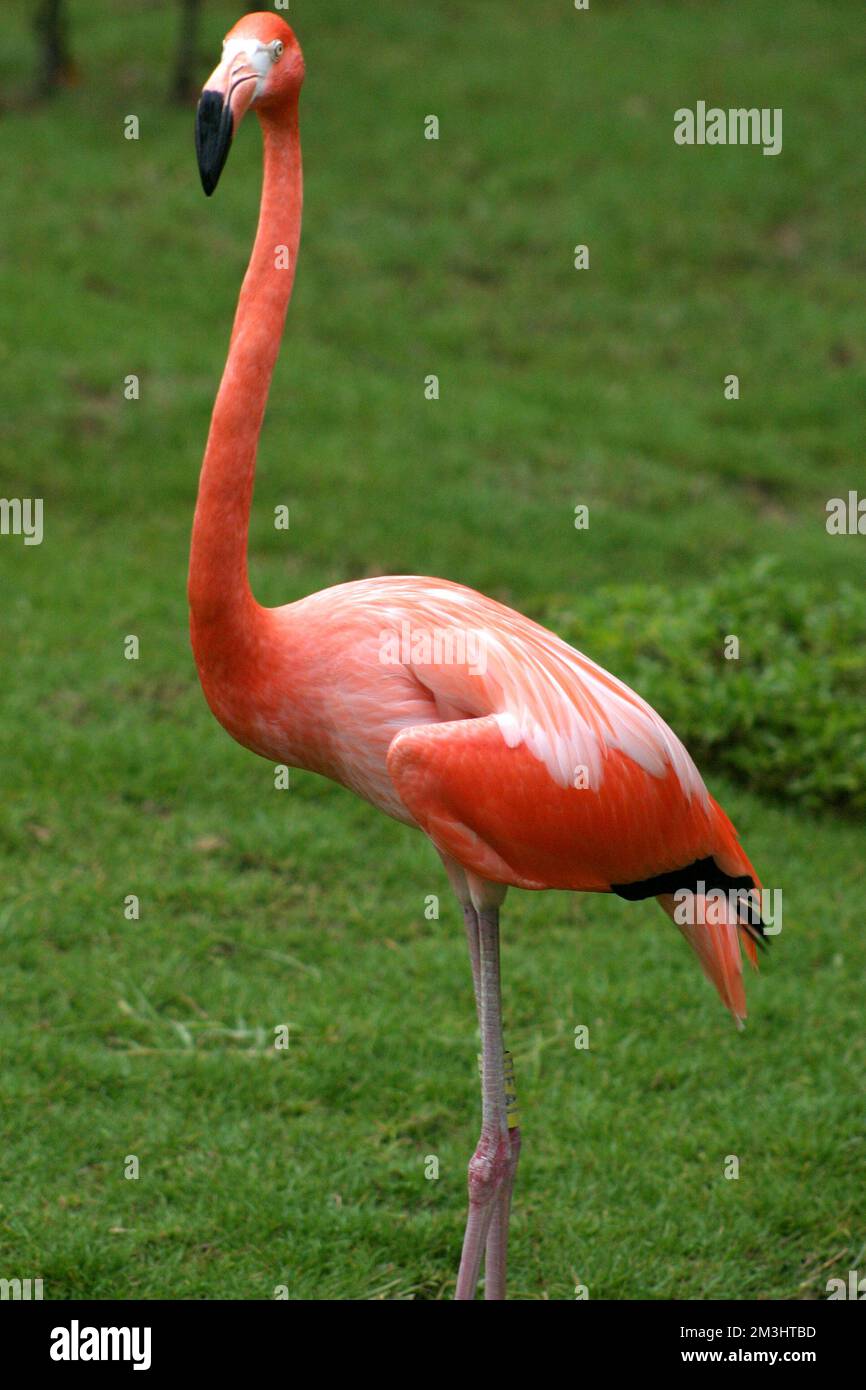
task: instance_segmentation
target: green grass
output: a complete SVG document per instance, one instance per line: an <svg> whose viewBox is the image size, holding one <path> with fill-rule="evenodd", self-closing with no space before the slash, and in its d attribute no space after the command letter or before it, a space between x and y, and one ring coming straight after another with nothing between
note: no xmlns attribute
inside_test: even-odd
<svg viewBox="0 0 866 1390"><path fill-rule="evenodd" d="M298 773L289 793L212 722L198 688L186 637L185 562L199 460L256 213L260 164L254 121L242 130L212 204L200 194L188 112L164 105L176 14L168 3L71 3L80 86L40 109L25 101L28 5L16 0L5 17L0 158L6 233L0 276L0 364L5 386L1 494L45 498L44 545L0 537L4 648L0 946L3 972L0 1275L44 1278L46 1297L271 1297L443 1297L452 1293L478 1109L473 1006L459 918L429 845L336 787ZM625 635L638 587L659 585L680 608L690 642L707 584L775 556L774 580L825 595L843 579L862 586L864 538L826 535L824 504L862 480L864 214L860 5L806 0L596 6L580 15L560 1L421 5L293 2L309 73L302 104L307 204L298 282L262 442L251 547L252 583L267 604L366 573L413 571L464 580L537 616L579 615L602 585ZM784 889L784 929L749 989L750 1023L739 1036L658 908L603 898L510 894L504 932L505 1012L521 1095L525 1142L513 1222L512 1296L569 1298L580 1280L594 1297L815 1297L864 1258L862 829L783 793L748 789L722 755L704 768L767 885ZM785 151L676 149L672 112L696 101L784 107ZM207 75L236 5L207 4L201 73ZM783 691L756 680L753 730L777 725ZM697 702L719 677L711 661L691 672ZM572 270L575 243L590 243L591 270ZM279 502L293 509L289 534L269 524ZM141 400L123 401L123 376L141 375ZM440 142L422 140L423 116L440 115ZM426 373L440 375L441 401L423 400ZM726 373L739 373L741 400L722 399ZM142 139L125 142L121 121L138 113ZM273 1027L290 1024L289 1051L273 1050ZM140 636L140 661L123 660L125 634ZM441 894L440 921L423 918L429 893ZM579 502L591 506L588 531L572 527ZM579 1023L590 1024L590 1051L573 1048ZM740 1156L740 1180L724 1180L727 1154ZM129 893L142 900L138 923L122 914ZM127 1154L141 1160L139 1181L122 1177ZM439 1180L424 1179L427 1154L440 1160Z"/></svg>

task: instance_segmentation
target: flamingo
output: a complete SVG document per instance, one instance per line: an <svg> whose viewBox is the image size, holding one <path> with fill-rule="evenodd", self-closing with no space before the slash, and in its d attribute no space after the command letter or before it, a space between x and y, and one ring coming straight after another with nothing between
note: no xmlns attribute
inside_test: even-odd
<svg viewBox="0 0 866 1390"><path fill-rule="evenodd" d="M196 148L203 191L212 195L245 111L255 109L263 132L264 168L259 220L207 438L193 525L188 588L192 647L203 691L214 716L237 741L268 760L318 773L343 785L395 820L424 831L439 854L464 916L481 1042L481 1133L468 1167L468 1212L455 1292L457 1300L475 1299L483 1260L485 1299L505 1298L508 1222L521 1142L509 1055L504 1052L500 992L500 912L508 887L615 893L631 901L655 896L697 953L701 967L739 1024L746 1015L740 943L755 966L763 929L759 912L742 911L742 893L761 888L730 821L709 792L685 747L655 711L627 686L539 624L460 583L430 577L388 576L343 583L277 608L261 607L252 596L247 574L247 540L258 440L293 283L301 226L302 175L298 109L305 62L292 28L277 14L257 11L242 18L224 39L220 61L204 86L196 113Z"/></svg>

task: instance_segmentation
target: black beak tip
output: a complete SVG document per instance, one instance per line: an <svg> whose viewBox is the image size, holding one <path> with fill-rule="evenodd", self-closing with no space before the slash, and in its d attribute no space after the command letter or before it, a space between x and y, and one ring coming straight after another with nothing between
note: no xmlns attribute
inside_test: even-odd
<svg viewBox="0 0 866 1390"><path fill-rule="evenodd" d="M195 141L198 166L203 189L208 198L214 192L229 152L233 131L233 120L231 110L220 93L206 89L202 94L197 108L195 128Z"/></svg>

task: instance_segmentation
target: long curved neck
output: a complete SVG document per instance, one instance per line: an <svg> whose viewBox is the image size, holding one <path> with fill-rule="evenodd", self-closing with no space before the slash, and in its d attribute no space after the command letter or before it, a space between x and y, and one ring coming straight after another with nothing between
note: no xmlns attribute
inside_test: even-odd
<svg viewBox="0 0 866 1390"><path fill-rule="evenodd" d="M214 406L200 479L192 536L188 590L195 651L208 633L239 650L256 607L250 590L247 571L247 540L259 435L294 278L301 224L302 178L297 102L277 118L263 116L264 172L259 221L251 257L239 297L226 364Z"/></svg>

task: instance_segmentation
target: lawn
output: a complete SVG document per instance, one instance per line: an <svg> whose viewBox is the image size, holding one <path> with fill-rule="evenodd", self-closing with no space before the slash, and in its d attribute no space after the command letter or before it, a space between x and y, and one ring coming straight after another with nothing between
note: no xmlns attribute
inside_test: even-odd
<svg viewBox="0 0 866 1390"><path fill-rule="evenodd" d="M14 0L4 17L0 174L5 212L0 284L1 494L45 499L44 543L0 536L5 679L2 684L0 1275L43 1278L46 1297L272 1298L440 1298L452 1295L464 1216L466 1166L479 1125L472 989L458 912L430 845L335 786L300 772L279 792L270 766L233 744L207 712L189 651L184 580L197 473L259 200L259 132L246 122L212 201L200 192L190 112L165 103L176 17L167 0L70 0L79 84L44 106L28 100L30 5ZM772 559L774 583L805 586L825 608L845 583L862 590L866 537L827 535L825 503L862 483L863 334L862 6L851 1L607 3L576 13L565 0L421 4L293 0L290 17L304 48L305 221L298 278L261 444L249 563L257 598L273 605L341 580L385 572L433 573L466 582L549 622L622 626L618 675L638 678L623 622L649 585L685 615L700 612L710 585ZM863 831L837 797L800 794L815 749L792 732L782 751L793 772L761 790L762 727L777 725L783 690L764 680L751 710L751 773L706 738L705 779L733 818L766 885L784 891L784 927L748 988L751 1018L739 1035L658 907L605 897L511 893L504 921L505 1036L515 1056L525 1139L512 1225L511 1297L569 1299L583 1282L593 1298L815 1298L866 1260ZM696 102L784 108L784 149L676 147L672 112ZM735 668L691 662L695 726L714 691L768 659L759 624ZM203 81L239 8L206 0L201 40ZM573 269L575 244L590 246L590 269ZM278 503L292 509L288 533L271 523ZM423 139L427 114L440 116L440 140ZM123 138L128 113L140 117L140 140ZM440 400L424 399L427 374L440 377ZM724 399L727 374L740 377L740 400ZM140 377L140 399L124 399L126 375ZM590 1025L590 1049L574 1048L577 1025ZM589 506L589 529L574 529L575 505ZM439 920L424 917L429 894L441 895ZM139 660L124 659L126 635L139 637Z"/></svg>

